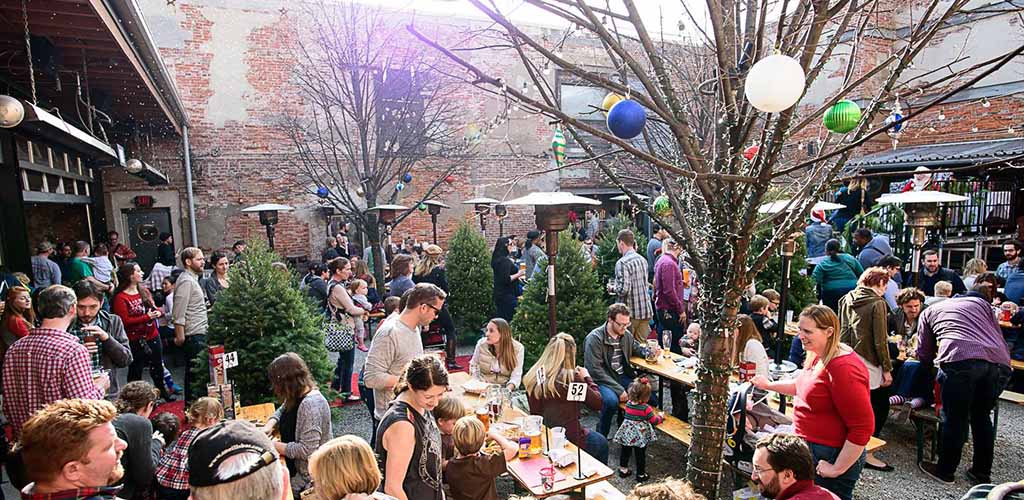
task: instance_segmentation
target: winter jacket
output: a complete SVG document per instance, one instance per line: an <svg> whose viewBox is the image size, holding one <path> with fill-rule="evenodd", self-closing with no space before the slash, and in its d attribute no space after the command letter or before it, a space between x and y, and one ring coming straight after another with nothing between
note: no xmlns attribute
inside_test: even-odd
<svg viewBox="0 0 1024 500"><path fill-rule="evenodd" d="M612 370L612 359L614 349L607 344L608 336L607 321L600 326L592 330L584 340L584 365L596 384L610 388L618 394L625 392L625 388L620 385L617 374ZM632 334L626 332L617 340L623 356L623 375L628 378L635 378L636 374L629 360L635 354L639 356L646 356L647 348L638 342Z"/></svg>
<svg viewBox="0 0 1024 500"><path fill-rule="evenodd" d="M858 286L839 300L840 341L853 347L854 351L874 366L879 366L885 373L893 370L888 348L888 305L884 298L868 287Z"/></svg>
<svg viewBox="0 0 1024 500"><path fill-rule="evenodd" d="M836 255L836 259L826 258L816 265L812 275L821 290L848 290L854 288L859 277L863 272L863 268L857 260L848 254L841 253Z"/></svg>
<svg viewBox="0 0 1024 500"><path fill-rule="evenodd" d="M831 224L825 223L815 223L807 226L805 230L807 249L807 257L812 258L825 256L825 246L827 241L832 238L833 232L833 228Z"/></svg>
<svg viewBox="0 0 1024 500"><path fill-rule="evenodd" d="M875 235L861 250L857 257L858 260L864 269L877 265L880 259L886 256L894 255L887 238L883 235Z"/></svg>

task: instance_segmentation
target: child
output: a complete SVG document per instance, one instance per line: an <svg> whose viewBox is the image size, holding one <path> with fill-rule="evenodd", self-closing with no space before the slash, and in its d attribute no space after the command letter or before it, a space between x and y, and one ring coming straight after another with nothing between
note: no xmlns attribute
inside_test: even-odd
<svg viewBox="0 0 1024 500"><path fill-rule="evenodd" d="M155 431L160 432L164 439L165 447L174 443L179 434L180 428L180 422L177 416L169 412L161 412L152 418L152 424Z"/></svg>
<svg viewBox="0 0 1024 500"><path fill-rule="evenodd" d="M442 470L446 467L448 463L455 455L455 447L452 435L453 428L457 420L467 415L467 409L460 399L454 396L446 395L440 399L433 412L435 418L441 435L442 451Z"/></svg>
<svg viewBox="0 0 1024 500"><path fill-rule="evenodd" d="M108 249L105 243L98 243L94 249L94 257L83 257L80 259L90 265L93 271L94 278L101 282L108 284L112 283L112 276L114 269L113 264L108 255Z"/></svg>
<svg viewBox="0 0 1024 500"><path fill-rule="evenodd" d="M223 407L218 400L208 397L201 397L194 402L190 408L186 417L188 422L192 427L180 435L176 441L168 447L161 457L155 472L157 483L158 497L164 500L188 500L189 494L188 449L196 437L201 431L218 423L224 416Z"/></svg>
<svg viewBox="0 0 1024 500"><path fill-rule="evenodd" d="M698 354L697 349L701 332L701 327L699 323L691 323L687 328L684 336L679 339L680 350L683 356L692 357Z"/></svg>
<svg viewBox="0 0 1024 500"><path fill-rule="evenodd" d="M369 444L361 438L353 435L346 435L332 439L321 446L310 457L309 470L315 485L315 490L308 490L302 494L302 498L329 499L344 499L361 498L369 500L394 500L394 498L378 491L382 476L373 451ZM311 496L308 491L316 491Z"/></svg>
<svg viewBox="0 0 1024 500"><path fill-rule="evenodd" d="M628 477L631 473L628 467L631 453L636 454L637 468L637 482L643 482L650 478L646 473L646 446L657 439L653 426L663 423L664 415L655 412L647 402L651 398L652 388L647 377L643 376L633 381L627 389L627 402L625 412L625 419L618 429L613 440L621 445L619 477Z"/></svg>
<svg viewBox="0 0 1024 500"><path fill-rule="evenodd" d="M768 298L759 294L753 297L750 301L751 314L749 315L762 339L763 344L769 351L775 348L777 336L777 323L770 315L769 306L770 302Z"/></svg>
<svg viewBox="0 0 1024 500"><path fill-rule="evenodd" d="M498 500L495 481L498 476L506 472L506 463L517 455L519 447L508 440L493 428L485 433L483 423L474 416L463 416L453 426L452 434L457 454L448 464L445 474L454 500ZM480 452L487 437L495 441L502 447L502 454L488 454ZM459 478L453 482L451 478Z"/></svg>
<svg viewBox="0 0 1024 500"><path fill-rule="evenodd" d="M373 309L367 298L368 288L367 282L361 279L354 279L349 283L348 288L349 293L355 305L361 308L365 311L363 315L353 317L355 324L355 339L357 344L357 348L364 352L368 351L365 341L366 335L366 313Z"/></svg>

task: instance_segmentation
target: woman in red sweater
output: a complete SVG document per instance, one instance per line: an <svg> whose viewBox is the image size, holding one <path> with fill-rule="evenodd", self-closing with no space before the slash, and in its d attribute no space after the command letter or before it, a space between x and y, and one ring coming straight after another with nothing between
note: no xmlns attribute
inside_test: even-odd
<svg viewBox="0 0 1024 500"><path fill-rule="evenodd" d="M0 364L3 360L3 355L12 344L19 339L26 336L35 325L35 317L31 302L31 292L27 287L15 286L8 290L0 325Z"/></svg>
<svg viewBox="0 0 1024 500"><path fill-rule="evenodd" d="M867 369L850 347L839 342L839 322L835 313L827 306L813 305L802 310L799 320L799 338L808 355L803 369L795 379L774 381L759 375L751 381L755 387L794 396L794 424L796 433L806 441L811 449L816 466L815 482L843 499L851 499L865 460L865 447L872 435L874 420L870 399Z"/></svg>
<svg viewBox="0 0 1024 500"><path fill-rule="evenodd" d="M133 262L127 262L117 269L118 286L115 290L112 306L113 312L123 320L133 359L129 366L127 378L129 382L141 379L143 368L148 366L154 386L158 387L162 398L168 401L173 400L165 385L163 377L162 344L158 331L156 319L164 315L156 306L148 289L140 284L143 280L143 274L139 266Z"/></svg>

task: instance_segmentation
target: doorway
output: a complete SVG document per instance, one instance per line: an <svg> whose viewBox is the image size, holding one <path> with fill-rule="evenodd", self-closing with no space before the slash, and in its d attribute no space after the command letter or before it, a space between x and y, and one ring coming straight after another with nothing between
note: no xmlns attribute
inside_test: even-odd
<svg viewBox="0 0 1024 500"><path fill-rule="evenodd" d="M125 218L127 230L127 243L137 255L136 261L142 269L144 273L148 275L157 259L157 250L160 243L159 234L164 233L171 233L171 216L169 208L148 208L146 209L126 209L122 211Z"/></svg>

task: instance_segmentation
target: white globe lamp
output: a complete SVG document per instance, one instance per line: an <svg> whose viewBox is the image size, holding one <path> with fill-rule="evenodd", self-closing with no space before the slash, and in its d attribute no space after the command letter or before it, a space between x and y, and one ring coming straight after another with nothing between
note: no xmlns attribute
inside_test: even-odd
<svg viewBox="0 0 1024 500"><path fill-rule="evenodd" d="M25 116L25 109L23 104L17 99L11 96L5 95L0 95L0 128L11 128L15 127L21 123Z"/></svg>
<svg viewBox="0 0 1024 500"><path fill-rule="evenodd" d="M140 160L136 159L130 159L126 162L125 167L128 173L133 174L138 174L142 172L145 168L143 164Z"/></svg>
<svg viewBox="0 0 1024 500"><path fill-rule="evenodd" d="M752 106L763 112L775 113L783 111L795 105L803 94L805 86L805 73L797 60L781 54L773 54L760 60L750 69L745 82L745 96Z"/></svg>

